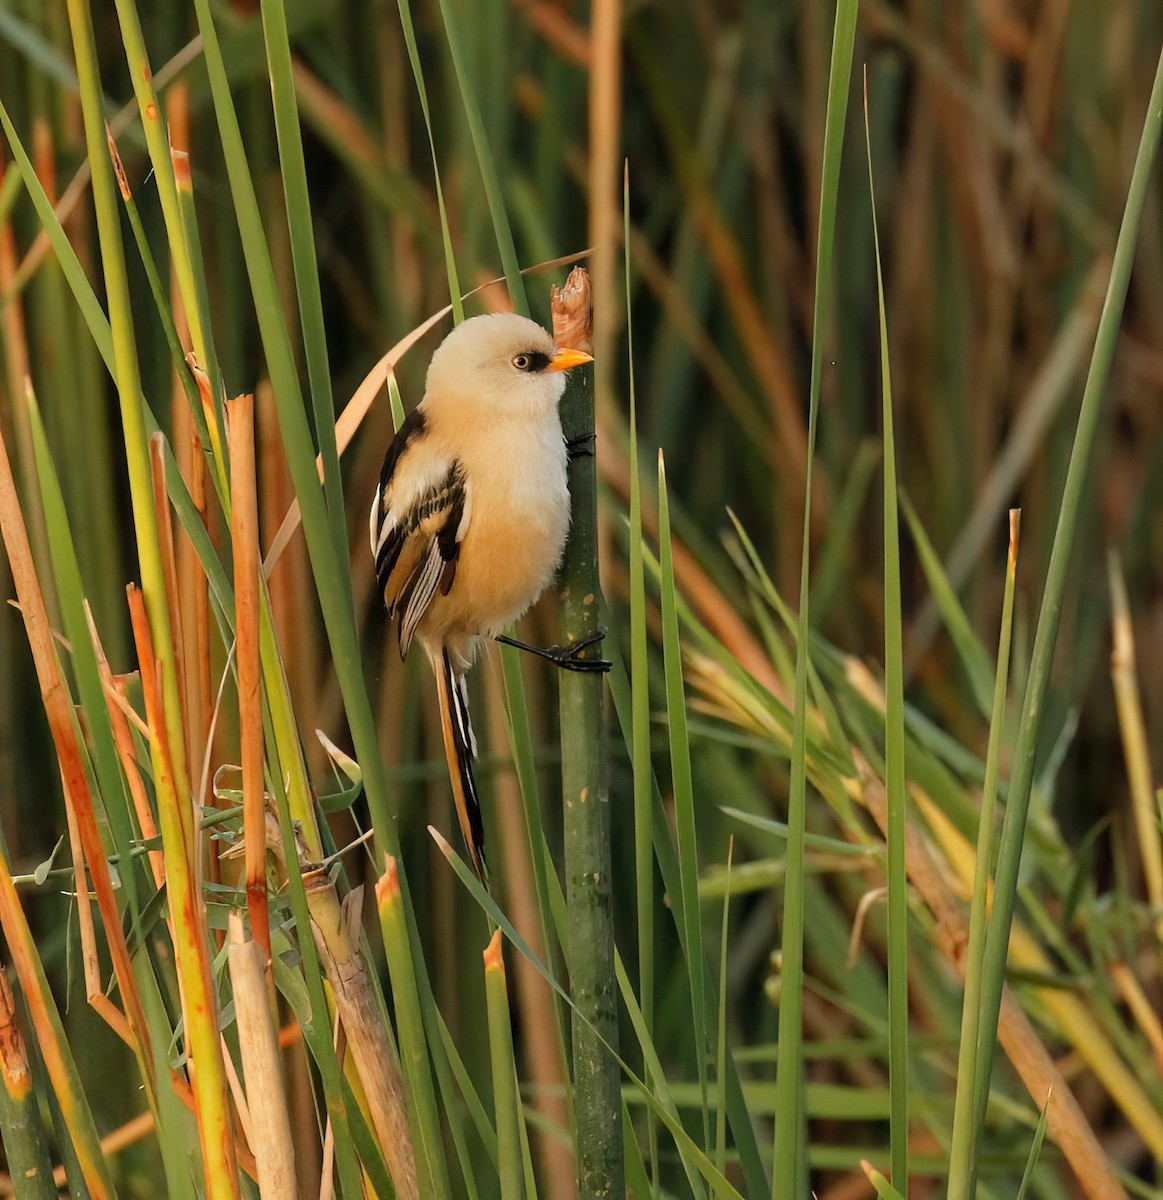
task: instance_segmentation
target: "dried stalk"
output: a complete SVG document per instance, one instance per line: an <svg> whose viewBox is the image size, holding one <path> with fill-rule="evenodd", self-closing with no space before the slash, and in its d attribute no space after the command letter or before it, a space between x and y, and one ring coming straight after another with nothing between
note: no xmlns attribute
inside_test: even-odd
<svg viewBox="0 0 1163 1200"><path fill-rule="evenodd" d="M607 1048L618 1046L609 808L602 676L595 673L562 672L560 687L563 816L571 998L580 1017L573 1026L573 1073L579 1195L583 1198L623 1194L624 1175L619 1066ZM578 641L597 630L599 591L595 458L581 456L570 463L571 528L559 579L564 642ZM590 285L585 270L575 267L563 288L553 290L554 337L558 346L587 350L590 345ZM562 423L567 442L594 434L593 371L587 367L574 370L562 402Z"/></svg>
<svg viewBox="0 0 1163 1200"><path fill-rule="evenodd" d="M1004 991L998 1026L998 1039L1034 1102L1047 1105L1047 1128L1075 1174L1089 1200L1127 1200L1126 1192L1069 1087L1008 986ZM929 908L937 924L937 945L964 979L969 932L963 909L949 888L944 871L936 863L915 823L906 829L906 857L908 877ZM882 832L887 835L887 804L883 785L869 774L864 781L860 796Z"/></svg>
<svg viewBox="0 0 1163 1200"><path fill-rule="evenodd" d="M243 395L227 402L226 408L231 484L231 514L236 619L235 628L242 768L243 814L246 854L245 868L247 904L252 932L269 964L271 949L266 872L266 813L263 771L264 739L262 708L259 615L260 591L257 503L254 446L253 395Z"/></svg>
<svg viewBox="0 0 1163 1200"><path fill-rule="evenodd" d="M115 973L126 1009L130 1044L137 1051L144 1082L151 1091L156 1085L148 1033L94 810L87 775L71 710L71 703L61 675L44 598L36 571L3 437L0 432L0 526L38 678L43 703L60 766L66 801L76 819L80 843L89 862ZM33 994L36 987L21 973L21 981L27 995Z"/></svg>
<svg viewBox="0 0 1163 1200"><path fill-rule="evenodd" d="M400 1200L417 1200L419 1193L414 1150L400 1066L380 1017L364 958L351 932L334 885L325 868L315 867L304 872L303 881L317 946L335 996L337 1009L364 1091L377 1137ZM346 900L347 906L355 906L362 891L356 890Z"/></svg>
<svg viewBox="0 0 1163 1200"><path fill-rule="evenodd" d="M1129 783L1137 837L1150 904L1156 915L1155 926L1157 937L1163 941L1163 842L1159 827L1160 814L1153 795L1149 744L1136 672L1135 639L1125 581L1117 554L1113 550L1107 559L1112 609L1112 638L1111 671Z"/></svg>
<svg viewBox="0 0 1163 1200"><path fill-rule="evenodd" d="M277 1034L272 1020L266 984L264 950L247 933L241 912L233 912L230 919L229 965L250 1118L249 1141L255 1157L262 1200L294 1200L298 1196L291 1129L281 1068Z"/></svg>
<svg viewBox="0 0 1163 1200"><path fill-rule="evenodd" d="M18 1181L21 1200L55 1200L57 1193L53 1179L46 1138L35 1096L32 1090L32 1080L24 1037L18 1021L18 1012L6 971L0 969L0 1074L4 1083L0 1093L0 1125L8 1169L13 1179Z"/></svg>

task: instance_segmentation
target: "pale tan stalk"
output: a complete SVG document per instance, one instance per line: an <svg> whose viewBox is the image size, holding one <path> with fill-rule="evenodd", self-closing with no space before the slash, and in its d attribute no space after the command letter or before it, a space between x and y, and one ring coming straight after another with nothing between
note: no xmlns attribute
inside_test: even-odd
<svg viewBox="0 0 1163 1200"><path fill-rule="evenodd" d="M1108 572L1112 610L1112 638L1111 669L1138 843L1149 902L1154 913L1156 937L1163 942L1163 841L1159 826L1160 815L1153 793L1149 744L1136 671L1135 639L1125 581L1117 553L1112 550L1108 556Z"/></svg>
<svg viewBox="0 0 1163 1200"><path fill-rule="evenodd" d="M400 1200L415 1200L419 1196L415 1156L400 1066L380 1018L364 958L350 930L333 882L323 867L306 870L303 879L315 937L335 997L338 1014L364 1090L373 1126ZM361 889L356 889L345 903L350 907L357 905Z"/></svg>
<svg viewBox="0 0 1163 1200"><path fill-rule="evenodd" d="M264 746L259 629L260 588L257 502L254 447L253 396L246 394L226 402L226 421L230 460L232 541L234 561L235 629L242 769L243 817L246 852L246 894L252 932L269 964L271 951L266 870L266 811L263 769Z"/></svg>
<svg viewBox="0 0 1163 1200"><path fill-rule="evenodd" d="M272 1020L265 977L265 963L261 946L247 933L241 912L231 913L229 964L250 1119L249 1141L256 1160L260 1193L264 1200L294 1200L298 1196L291 1129L281 1068L277 1034Z"/></svg>

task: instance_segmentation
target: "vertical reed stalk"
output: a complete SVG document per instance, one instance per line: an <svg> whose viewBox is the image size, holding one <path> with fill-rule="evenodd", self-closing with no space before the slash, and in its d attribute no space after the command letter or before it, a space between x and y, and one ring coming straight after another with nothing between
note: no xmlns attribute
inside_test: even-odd
<svg viewBox="0 0 1163 1200"><path fill-rule="evenodd" d="M7 1167L19 1200L55 1200L58 1193L54 1183L47 1142L36 1099L32 1091L32 1080L24 1036L20 1027L18 1010L6 970L0 967L0 1076L4 1085L0 1090L0 1131L2 1135Z"/></svg>
<svg viewBox="0 0 1163 1200"><path fill-rule="evenodd" d="M334 992L338 1014L364 1090L375 1130L399 1200L416 1200L420 1196L412 1136L400 1068L376 1004L364 957L349 927L348 916L325 869L315 867L302 875L315 939L328 978ZM356 904L361 893L357 891L348 896L347 905Z"/></svg>
<svg viewBox="0 0 1163 1200"><path fill-rule="evenodd" d="M1005 981L1005 973L1029 803L1034 777L1036 748L1064 600L1070 561L1105 393L1110 377L1140 229L1163 126L1163 58L1160 54L1128 192L1067 471L1035 635L1014 753L1014 762L997 863L994 900L987 937L979 1035L979 1055L985 1057L992 1053ZM988 1069L977 1078L976 1119L979 1127L984 1117L989 1091Z"/></svg>
<svg viewBox="0 0 1163 1200"><path fill-rule="evenodd" d="M260 597L260 566L255 465L253 395L246 394L226 402L226 418L231 484L231 514L235 599L235 629L243 792L246 892L252 934L262 950L265 962L270 960L271 946L266 875L266 812L263 768L264 744L259 619Z"/></svg>
<svg viewBox="0 0 1163 1200"><path fill-rule="evenodd" d="M561 672L560 688L566 889L569 918L569 969L572 1000L583 1021L573 1023L573 1056L579 1197L621 1196L624 1191L619 1066L602 1044L618 1047L613 924L609 810L603 706L603 682L599 674ZM594 457L582 455L570 463L571 527L559 583L565 644L579 640L597 629L600 588L597 557L596 471ZM590 288L586 271L575 267L564 287L553 294L553 328L559 347L590 348ZM594 435L593 371L587 367L573 371L562 404L562 426L567 441Z"/></svg>
<svg viewBox="0 0 1163 1200"><path fill-rule="evenodd" d="M1160 815L1152 789L1150 746L1137 677L1135 639L1126 585L1118 555L1112 550L1108 558L1108 571L1112 610L1112 638L1111 671L1137 836L1149 902L1156 915L1155 926L1157 937L1163 942L1163 844L1158 823Z"/></svg>
<svg viewBox="0 0 1163 1200"><path fill-rule="evenodd" d="M229 966L250 1119L250 1144L255 1156L261 1200L297 1200L297 1190L292 1136L285 1087L281 1069L277 1033L272 1020L266 980L266 951L248 935L240 912L234 911L230 920Z"/></svg>
<svg viewBox="0 0 1163 1200"><path fill-rule="evenodd" d="M207 926L204 897L201 893L194 858L193 841L184 830L184 821L189 821L190 797L176 786L159 674L164 664L154 657L149 624L142 592L130 585L128 596L154 764L174 947L183 1012L187 1055L190 1062L207 1197L237 1200L239 1193L232 1121L228 1102L215 996L206 941Z"/></svg>
<svg viewBox="0 0 1163 1200"><path fill-rule="evenodd" d="M976 869L971 906L951 1146L948 1200L966 1200L971 1194L975 1160L974 1094L978 1052L977 1021L986 930L987 900L993 854L995 809L999 774L999 759L1006 701L1020 520L1020 510L1011 510L1009 547L992 711L976 851Z"/></svg>
<svg viewBox="0 0 1163 1200"><path fill-rule="evenodd" d="M505 969L503 957L501 931L496 929L483 955L494 1102L497 1133L499 1169L502 1200L521 1200L524 1196L520 1131L521 1109L516 1083L515 1065Z"/></svg>
<svg viewBox="0 0 1163 1200"><path fill-rule="evenodd" d="M440 1116L424 1034L423 1016L418 995L413 988L394 987L396 1019L403 1071L410 1098L414 1129L423 1170L420 1179L422 1194L441 1198L449 1196L451 1191L441 1135ZM397 863L391 855L385 855L385 873L376 882L375 896L389 972L395 977L401 957L409 953L407 927L400 890Z"/></svg>

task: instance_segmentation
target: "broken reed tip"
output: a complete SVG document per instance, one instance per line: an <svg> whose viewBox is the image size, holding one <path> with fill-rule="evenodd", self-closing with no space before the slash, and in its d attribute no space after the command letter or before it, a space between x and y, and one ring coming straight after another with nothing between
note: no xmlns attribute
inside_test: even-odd
<svg viewBox="0 0 1163 1200"><path fill-rule="evenodd" d="M574 349L592 353L592 310L590 281L588 273L584 267L576 266L571 271L563 286L551 289L551 305L554 340L559 349Z"/></svg>
<svg viewBox="0 0 1163 1200"><path fill-rule="evenodd" d="M486 971L494 970L499 971L503 978L504 972L501 931L497 928L483 953L484 966Z"/></svg>
<svg viewBox="0 0 1163 1200"><path fill-rule="evenodd" d="M375 890L377 906L381 907L390 901L399 900L400 892L397 861L395 857L389 854L385 854L385 872L377 881Z"/></svg>

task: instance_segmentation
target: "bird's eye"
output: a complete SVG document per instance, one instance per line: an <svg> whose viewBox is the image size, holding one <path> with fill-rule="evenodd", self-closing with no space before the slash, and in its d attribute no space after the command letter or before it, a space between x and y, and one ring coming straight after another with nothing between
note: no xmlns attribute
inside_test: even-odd
<svg viewBox="0 0 1163 1200"><path fill-rule="evenodd" d="M524 371L529 370L532 364L532 360L530 355L522 353L515 356L512 360L512 364L516 369Z"/></svg>

